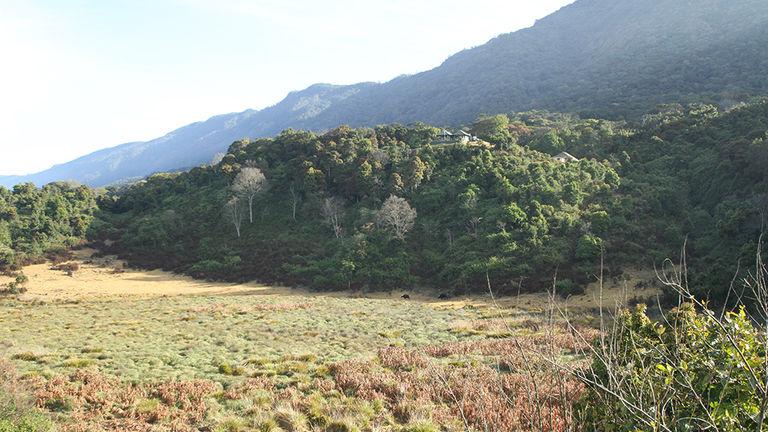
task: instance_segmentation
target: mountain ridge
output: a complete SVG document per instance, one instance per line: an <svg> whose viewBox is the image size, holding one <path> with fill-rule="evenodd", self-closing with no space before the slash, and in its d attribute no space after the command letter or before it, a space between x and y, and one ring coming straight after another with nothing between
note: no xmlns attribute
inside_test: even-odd
<svg viewBox="0 0 768 432"><path fill-rule="evenodd" d="M768 2L761 0L578 0L524 29L500 35L482 45L457 52L435 68L382 83L366 82L348 85L316 84L288 94L282 101L264 109L221 115L177 129L155 140L116 146L111 156L99 153L104 159L84 157L29 176L0 177L0 184L10 185L25 180L40 184L55 180L76 180L96 187L161 171L176 171L206 163L237 139L273 136L285 129L327 130L345 123L355 127L392 123L422 122L453 127L472 121L478 115L539 109L575 113L584 116L633 119L660 104L682 102L709 102L726 106L752 95L768 93L768 78L761 71L768 69Z"/></svg>

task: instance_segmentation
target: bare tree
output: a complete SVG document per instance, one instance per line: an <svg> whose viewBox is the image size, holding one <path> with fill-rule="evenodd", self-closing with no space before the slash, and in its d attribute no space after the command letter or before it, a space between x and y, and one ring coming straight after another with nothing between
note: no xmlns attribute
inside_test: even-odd
<svg viewBox="0 0 768 432"><path fill-rule="evenodd" d="M292 200L292 216L294 223L296 220L296 216L297 206L299 202L299 196L293 185L289 189L291 194Z"/></svg>
<svg viewBox="0 0 768 432"><path fill-rule="evenodd" d="M260 169L252 166L246 166L237 175L232 186L232 189L236 194L244 196L248 199L249 211L249 219L250 223L253 223L253 213L252 208L254 198L266 188L267 184L266 178ZM250 165L247 161L245 165Z"/></svg>
<svg viewBox="0 0 768 432"><path fill-rule="evenodd" d="M324 200L322 208L322 213L326 223L332 227L336 238L341 238L342 231L341 222L344 212L344 205L343 200L337 197L331 197Z"/></svg>
<svg viewBox="0 0 768 432"><path fill-rule="evenodd" d="M406 200L392 194L384 203L377 215L377 224L382 228L390 232L399 239L404 239L406 233L413 228L417 214L416 210L412 208Z"/></svg>
<svg viewBox="0 0 768 432"><path fill-rule="evenodd" d="M241 199L238 196L233 197L226 203L224 208L226 217L231 221L235 227L238 239L241 235L241 225L244 218L244 210Z"/></svg>

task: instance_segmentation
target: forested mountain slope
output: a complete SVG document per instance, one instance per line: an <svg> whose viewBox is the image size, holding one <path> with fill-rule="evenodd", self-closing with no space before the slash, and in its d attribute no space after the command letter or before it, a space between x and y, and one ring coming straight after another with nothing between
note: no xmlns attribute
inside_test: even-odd
<svg viewBox="0 0 768 432"><path fill-rule="evenodd" d="M117 190L102 200L102 214L90 231L94 240L117 240L112 249L142 266L159 267L211 278L304 284L317 289L361 288L376 289L410 286L431 286L462 291L486 289L486 274L498 289L544 289L557 273L559 290L567 294L595 277L603 251L607 275L619 276L627 266L648 268L678 254L687 237L691 280L700 291L721 300L739 260L753 263L763 218L768 205L768 181L764 167L768 159L768 102L759 101L724 112L711 105L669 106L643 117L643 126L543 112L530 112L482 118L472 125L473 132L494 144L439 144L437 128L390 125L369 129L339 128L325 134L287 131L275 138L234 143L220 164L183 173L158 175L124 190ZM256 168L264 174L268 186L255 196L253 223L243 212L235 220L227 204L237 193L231 186L242 172ZM399 233L383 218L392 196L406 200L399 218L413 209L414 223ZM580 158L580 162L558 163L550 156L565 150Z"/></svg>
<svg viewBox="0 0 768 432"><path fill-rule="evenodd" d="M234 139L272 136L287 128L323 131L342 125L365 126L397 122L406 124L421 121L440 126L466 124L482 113L515 112L537 109L579 113L586 117L634 119L661 103L704 101L727 107L751 94L768 94L768 2L759 0L578 0L529 28L497 37L484 45L458 53L433 70L381 84L366 83L350 86L317 85L289 95L283 102L264 110L218 116L180 129L148 143L133 143L105 150L32 176L0 178L0 184L10 185L29 180L39 183L68 178L97 186L162 171L183 169L209 162L216 153L223 152Z"/></svg>

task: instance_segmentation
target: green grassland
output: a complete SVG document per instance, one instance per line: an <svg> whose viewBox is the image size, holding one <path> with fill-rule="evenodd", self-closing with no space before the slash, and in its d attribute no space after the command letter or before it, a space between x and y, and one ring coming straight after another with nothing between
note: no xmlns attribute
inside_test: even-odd
<svg viewBox="0 0 768 432"><path fill-rule="evenodd" d="M229 296L184 296L103 301L85 301L42 304L6 301L0 305L0 352L10 357L17 356L16 365L21 371L51 374L84 365L94 365L103 371L130 381L168 379L222 378L218 368L222 364L240 365L270 363L286 357L310 354L327 363L357 357L372 357L379 347L391 345L409 347L455 341L462 337L451 331L453 322L477 318L478 310L437 308L423 303L394 300L363 299L304 296L233 295Z"/></svg>
<svg viewBox="0 0 768 432"><path fill-rule="evenodd" d="M350 431L426 432L444 430L484 430L484 423L491 422L494 430L530 429L534 409L547 411L559 426L570 415L555 408L555 401L574 397L582 390L573 382L555 382L543 359L525 356L521 351L550 346L552 359L576 354L578 342L561 334L554 337L541 328L542 315L517 308L502 310L483 303L464 301L432 303L393 298L355 298L345 295L234 293L229 294L107 298L89 297L48 301L5 298L0 303L0 392L27 407L18 422L35 421L34 430L51 430L49 417L60 431ZM531 397L534 382L542 394Z"/></svg>

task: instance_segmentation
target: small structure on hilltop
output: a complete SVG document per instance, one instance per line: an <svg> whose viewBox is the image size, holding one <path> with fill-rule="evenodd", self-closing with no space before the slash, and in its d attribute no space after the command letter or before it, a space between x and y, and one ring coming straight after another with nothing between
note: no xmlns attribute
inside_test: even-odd
<svg viewBox="0 0 768 432"><path fill-rule="evenodd" d="M552 158L555 160L561 163L577 162L580 160L567 152L562 152Z"/></svg>
<svg viewBox="0 0 768 432"><path fill-rule="evenodd" d="M435 143L445 144L460 143L465 144L470 142L474 142L478 140L478 138L462 130L458 130L454 132L452 132L446 129L443 129L440 134L438 139Z"/></svg>

